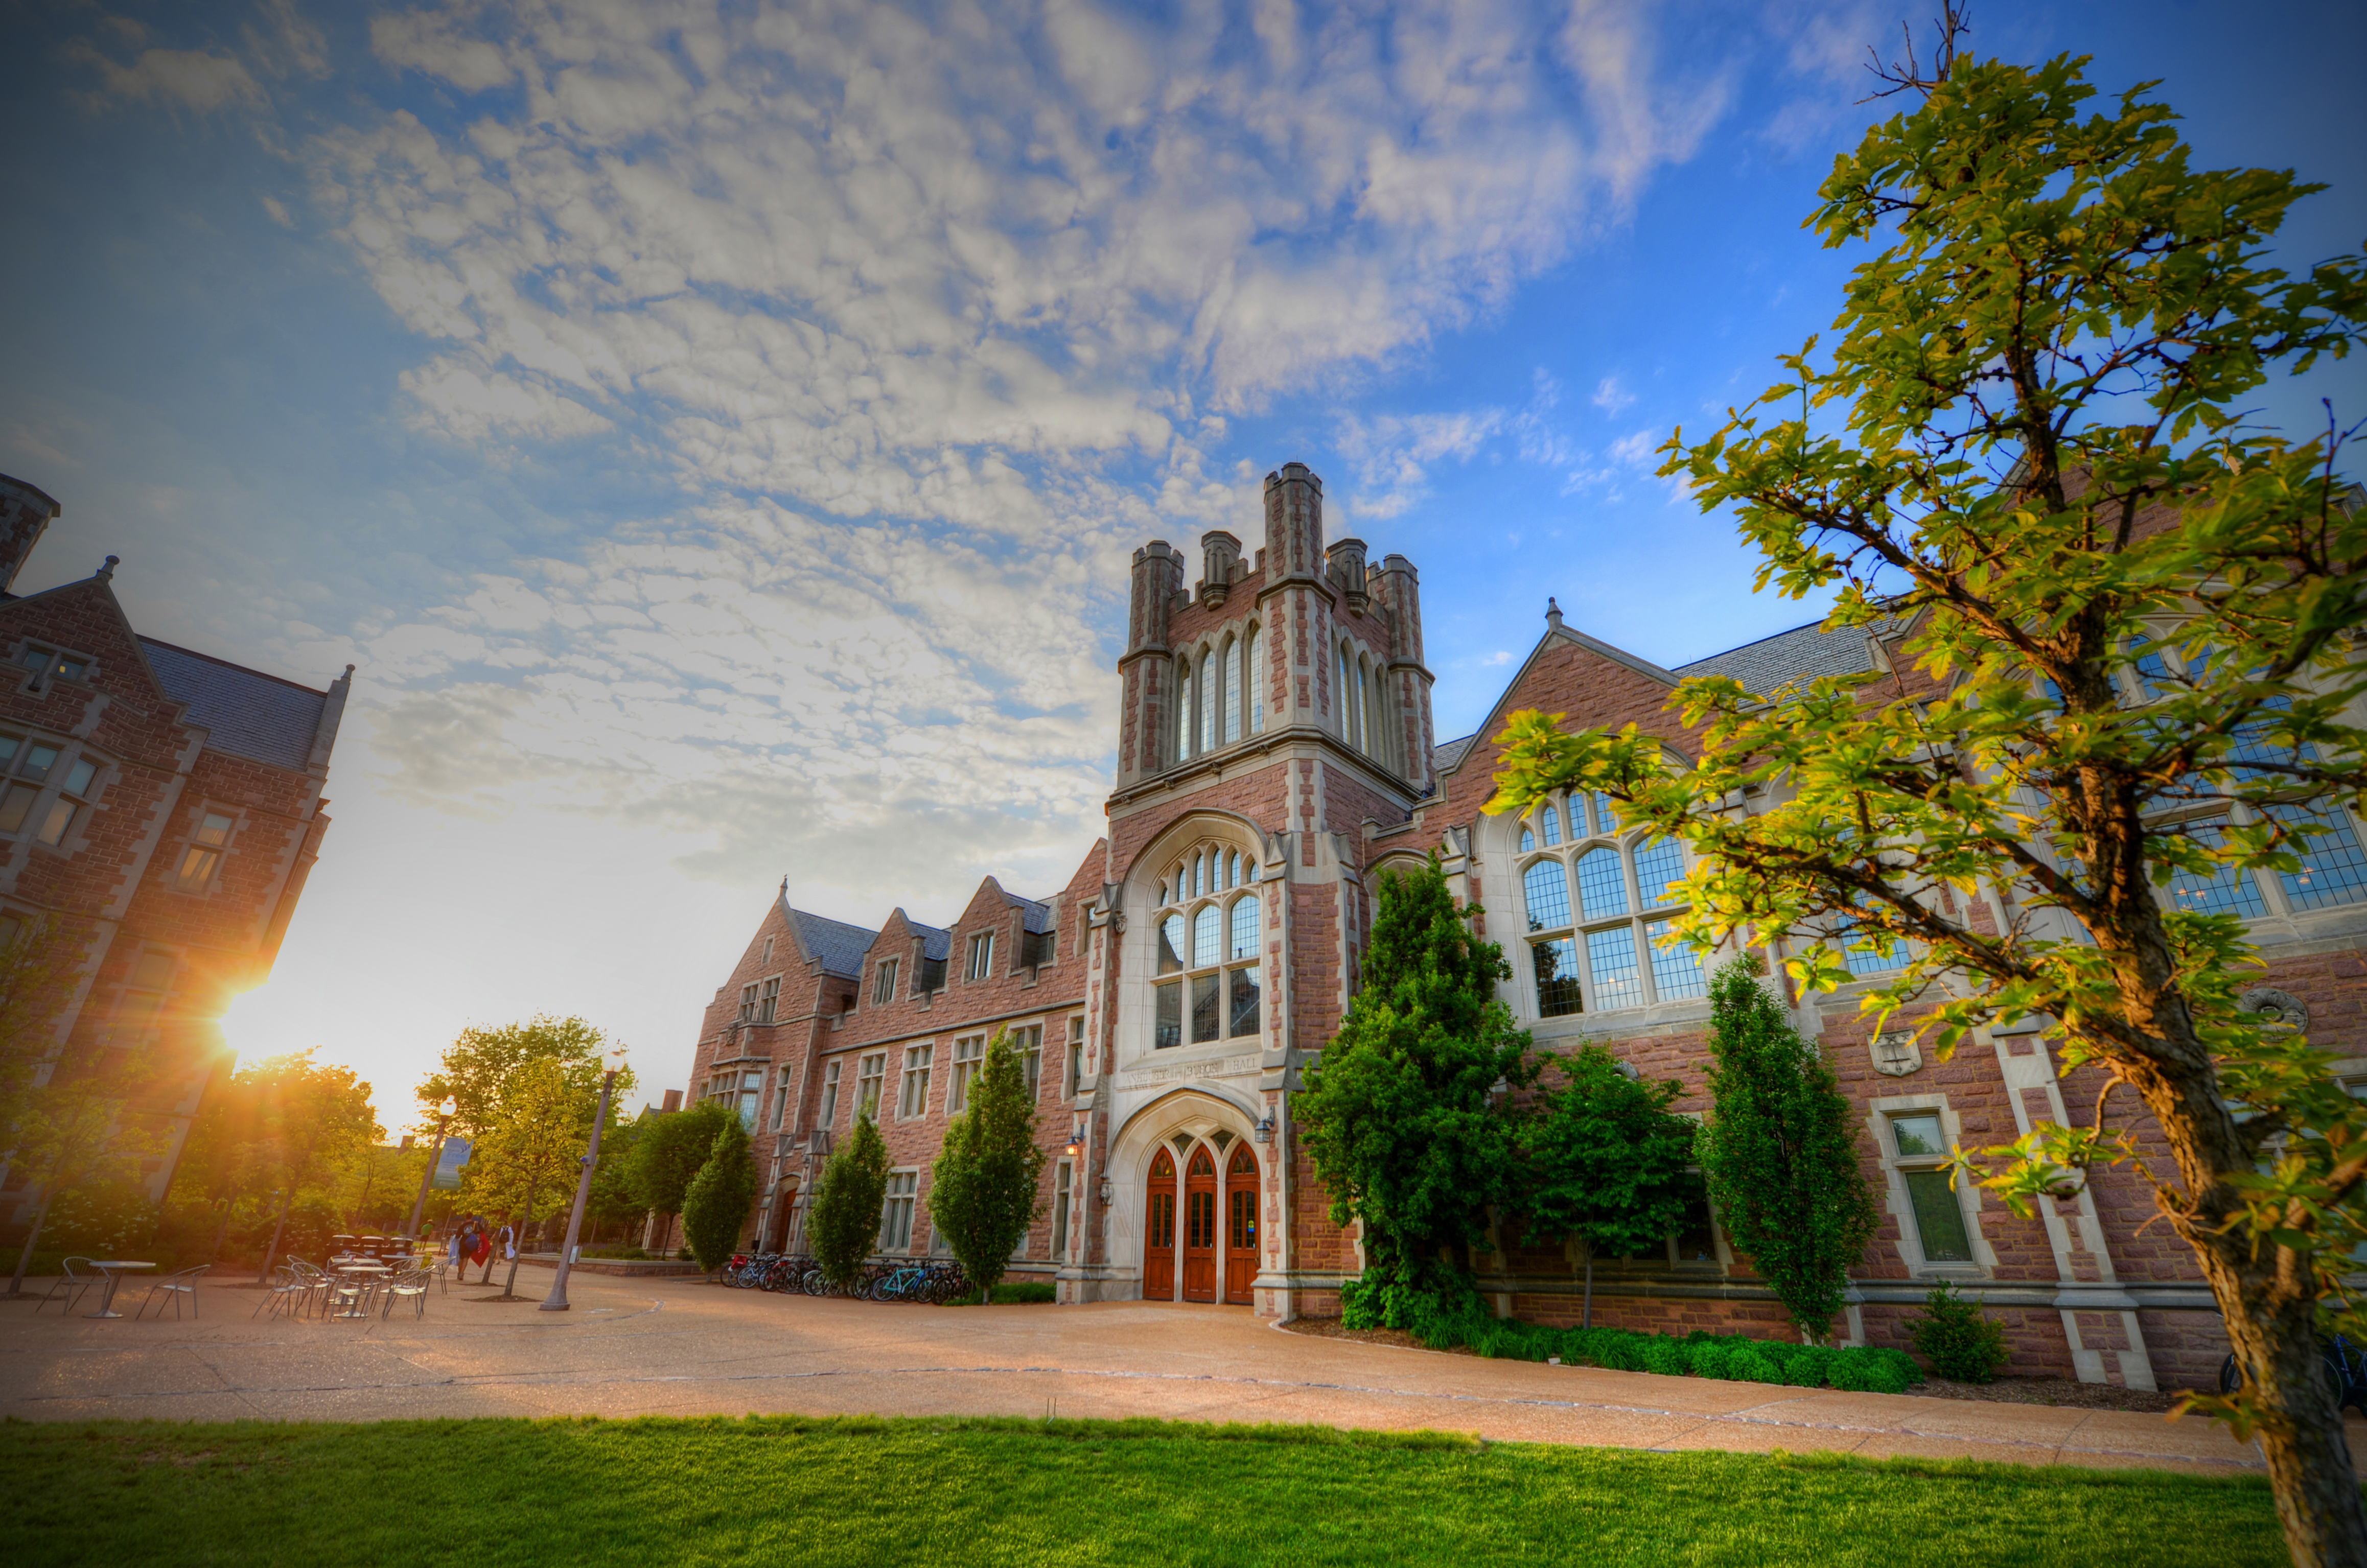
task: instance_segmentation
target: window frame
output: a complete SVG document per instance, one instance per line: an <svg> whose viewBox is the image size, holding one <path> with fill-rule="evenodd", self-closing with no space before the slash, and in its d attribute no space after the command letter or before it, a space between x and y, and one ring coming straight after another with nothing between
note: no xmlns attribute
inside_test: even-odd
<svg viewBox="0 0 2367 1568"><path fill-rule="evenodd" d="M993 956L996 932L991 931L971 933L968 936L964 976L966 982L983 981L993 977Z"/></svg>
<svg viewBox="0 0 2367 1568"><path fill-rule="evenodd" d="M832 1130L839 1101L844 1057L834 1057L824 1064L824 1077L821 1092L822 1098L816 1126L825 1131Z"/></svg>
<svg viewBox="0 0 2367 1568"><path fill-rule="evenodd" d="M985 1047L989 1037L982 1032L957 1038L954 1042L946 1089L946 1114L949 1119L968 1111L970 1087L981 1070Z"/></svg>
<svg viewBox="0 0 2367 1568"><path fill-rule="evenodd" d="M1152 944L1149 1050L1156 1051L1191 1046L1218 1046L1262 1039L1268 1020L1264 950L1267 923L1263 871L1255 850L1210 839L1190 846L1152 889L1148 940ZM1237 956L1240 907L1247 902L1256 910L1250 955ZM1254 993L1253 1014L1243 1028L1242 1010L1236 1004L1244 976ZM1204 928L1213 919L1213 958L1202 961ZM1175 949L1169 926L1180 920L1183 947ZM1212 1033L1199 1034L1204 1010L1213 1018ZM1171 1013L1173 1038L1167 1039Z"/></svg>
<svg viewBox="0 0 2367 1568"><path fill-rule="evenodd" d="M1947 1189L1965 1238L1966 1258L1933 1260L1930 1255L1908 1178L1944 1170L1947 1155L1902 1154L1897 1136L1897 1122L1908 1118L1936 1116L1942 1138L1951 1145L1962 1143L1961 1122L1942 1094L1877 1098L1869 1107L1884 1168L1890 1210L1897 1223L1899 1256L1914 1279L1986 1279L1992 1271L1995 1258L1979 1224L1980 1202L1978 1188L1967 1183L1954 1183Z"/></svg>
<svg viewBox="0 0 2367 1568"><path fill-rule="evenodd" d="M875 1257L909 1256L920 1210L919 1167L891 1168L883 1198L881 1223ZM897 1239L890 1245L891 1232L897 1232Z"/></svg>
<svg viewBox="0 0 2367 1568"><path fill-rule="evenodd" d="M873 1006L887 1006L895 1001L900 962L898 956L888 956L878 960L875 969L874 996Z"/></svg>
<svg viewBox="0 0 2367 1568"><path fill-rule="evenodd" d="M929 1113L929 1098L933 1070L934 1041L909 1043L904 1050L899 1076L899 1097L897 1119L900 1122L926 1119Z"/></svg>
<svg viewBox="0 0 2367 1568"><path fill-rule="evenodd" d="M776 1023L778 1004L783 976L774 976L763 981L758 1001L758 1023L768 1025Z"/></svg>
<svg viewBox="0 0 2367 1568"><path fill-rule="evenodd" d="M1678 874L1662 886L1675 886L1690 871L1690 858L1682 842L1655 834L1648 826L1619 821L1605 803L1590 796L1556 792L1504 829L1512 841L1516 923L1530 953L1518 983L1530 1016L1539 1021L1605 1013L1627 1013L1661 1006L1705 1001L1708 976L1695 957L1681 975L1676 959L1665 957L1653 933L1686 912L1686 901L1645 900L1640 863L1648 849L1663 842L1675 844ZM1631 985L1636 1000L1601 1001L1606 984L1598 976L1597 938L1624 936L1630 963L1621 994ZM1615 858L1619 908L1593 912L1579 871L1581 863L1606 851ZM1543 864L1557 868L1563 908L1556 920L1539 921L1530 914L1531 878ZM1569 966L1546 990L1541 958L1551 948L1557 969L1566 950Z"/></svg>
<svg viewBox="0 0 2367 1568"><path fill-rule="evenodd" d="M876 1125L879 1120L879 1106L883 1098L889 1052L881 1050L864 1054L857 1061L858 1070L851 1126L867 1113Z"/></svg>

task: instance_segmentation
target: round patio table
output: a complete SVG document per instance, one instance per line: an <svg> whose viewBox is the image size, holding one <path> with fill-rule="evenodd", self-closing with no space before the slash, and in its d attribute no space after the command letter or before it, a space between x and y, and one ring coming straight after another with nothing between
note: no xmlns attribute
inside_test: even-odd
<svg viewBox="0 0 2367 1568"><path fill-rule="evenodd" d="M110 1260L103 1261L94 1260L93 1266L105 1275L107 1281L100 1310L84 1316L95 1319L119 1319L124 1315L112 1310L111 1304L119 1281L119 1271L135 1271L153 1269L156 1265L152 1261Z"/></svg>
<svg viewBox="0 0 2367 1568"><path fill-rule="evenodd" d="M384 1275L392 1272L381 1264L365 1259L359 1261L338 1263L333 1261L332 1268L340 1274L351 1276ZM362 1308L357 1298L355 1305L347 1311L332 1314L338 1319L360 1319L369 1317L369 1313Z"/></svg>

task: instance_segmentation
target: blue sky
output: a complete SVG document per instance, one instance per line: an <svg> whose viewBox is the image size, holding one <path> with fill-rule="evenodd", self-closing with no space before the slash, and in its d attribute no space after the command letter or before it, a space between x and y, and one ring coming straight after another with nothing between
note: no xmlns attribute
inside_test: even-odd
<svg viewBox="0 0 2367 1568"><path fill-rule="evenodd" d="M1326 477L1332 527L1418 563L1444 739L1477 725L1557 598L1572 623L1659 661L1679 663L1812 618L1816 608L1750 592L1752 560L1650 471L1670 427L1706 428L1831 317L1851 264L1800 231L1820 176L1865 124L1863 52L1930 7L1857 4L1305 6L459 4L416 10L264 4L11 7L0 284L14 372L0 383L0 465L66 507L19 586L46 587L124 556L117 586L143 630L315 684L359 665L331 786L336 822L272 985L239 1004L232 1039L247 1055L308 1044L364 1069L390 1127L410 1119L409 1088L459 1024L576 1010L633 1043L646 1089L681 1084L702 1007L784 874L801 905L868 924L896 904L943 919L988 872L1027 892L1057 886L1096 835L1112 759L1120 592L1132 547L1227 525L1254 541L1258 479L1295 458ZM1975 46L2018 60L2084 51L2106 90L2159 77L2203 162L2289 166L2334 186L2296 213L2282 258L2296 264L2359 247L2367 122L2350 74L2367 37L2355 4L1983 6ZM2266 390L2261 419L2314 427L2320 395L2365 412L2356 363Z"/></svg>

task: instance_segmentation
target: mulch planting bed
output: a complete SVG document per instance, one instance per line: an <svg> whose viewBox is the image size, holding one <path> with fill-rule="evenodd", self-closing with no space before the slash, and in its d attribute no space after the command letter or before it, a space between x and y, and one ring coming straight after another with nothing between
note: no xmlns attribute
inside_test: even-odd
<svg viewBox="0 0 2367 1568"><path fill-rule="evenodd" d="M1914 1395L1961 1400L2166 1414L2183 1397L2180 1392L2152 1392L2047 1377L2004 1377L1986 1384L1954 1382L1928 1375L1925 1382L1908 1391ZM1287 1331L1321 1337L1411 1348L1426 1348L1406 1331L1382 1328L1349 1330L1338 1319L1301 1318L1283 1325ZM1455 1347L1446 1354L1474 1355L1468 1347Z"/></svg>

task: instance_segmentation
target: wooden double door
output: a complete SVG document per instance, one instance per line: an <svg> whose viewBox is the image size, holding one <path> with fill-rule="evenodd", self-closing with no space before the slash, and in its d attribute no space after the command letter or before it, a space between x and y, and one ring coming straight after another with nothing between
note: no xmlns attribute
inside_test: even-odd
<svg viewBox="0 0 2367 1568"><path fill-rule="evenodd" d="M1173 1154L1163 1146L1154 1158L1148 1179L1144 1261L1144 1298L1204 1302L1251 1304L1251 1283L1258 1270L1259 1170L1255 1156L1245 1143L1233 1149L1220 1187L1216 1154L1204 1143L1192 1147L1179 1185Z"/></svg>

